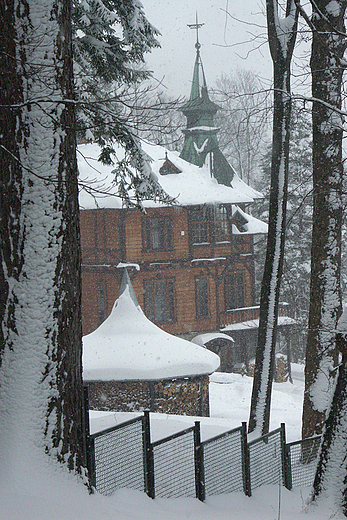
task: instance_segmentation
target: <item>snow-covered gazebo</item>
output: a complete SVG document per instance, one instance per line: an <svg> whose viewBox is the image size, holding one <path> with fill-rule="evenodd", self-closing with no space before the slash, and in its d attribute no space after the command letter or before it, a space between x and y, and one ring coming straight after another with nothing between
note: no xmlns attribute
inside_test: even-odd
<svg viewBox="0 0 347 520"><path fill-rule="evenodd" d="M125 268L119 295L109 316L95 331L83 338L83 372L84 382L89 386L89 399L91 409L123 411L141 411L147 409L157 412L209 416L209 375L219 367L219 356L202 347L167 333L148 320L138 303L127 272Z"/></svg>

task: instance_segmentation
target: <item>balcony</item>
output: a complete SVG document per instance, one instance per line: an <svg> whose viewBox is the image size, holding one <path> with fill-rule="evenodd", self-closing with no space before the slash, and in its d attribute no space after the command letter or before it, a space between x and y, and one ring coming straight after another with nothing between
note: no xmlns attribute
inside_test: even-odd
<svg viewBox="0 0 347 520"><path fill-rule="evenodd" d="M231 309L220 313L220 328L222 329L230 325L258 320L259 320L260 305L256 305L258 306L239 308L235 309ZM278 317L285 317L289 319L288 321L292 321L289 315L289 303L280 303L279 306ZM254 328L257 328L258 322L254 324Z"/></svg>

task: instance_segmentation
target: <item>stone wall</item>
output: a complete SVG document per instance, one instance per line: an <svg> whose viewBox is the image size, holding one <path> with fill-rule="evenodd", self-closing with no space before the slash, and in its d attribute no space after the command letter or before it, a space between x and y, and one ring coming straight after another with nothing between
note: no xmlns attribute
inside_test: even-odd
<svg viewBox="0 0 347 520"><path fill-rule="evenodd" d="M168 379L155 381L102 381L88 382L89 392L89 401L90 409L94 410L113 411L141 411L148 410L152 412L157 412L183 415L202 416L209 416L209 375L192 377Z"/></svg>

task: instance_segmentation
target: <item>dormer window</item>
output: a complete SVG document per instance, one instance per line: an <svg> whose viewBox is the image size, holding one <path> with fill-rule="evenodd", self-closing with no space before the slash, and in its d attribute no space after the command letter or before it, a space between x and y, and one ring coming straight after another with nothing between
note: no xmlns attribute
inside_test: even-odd
<svg viewBox="0 0 347 520"><path fill-rule="evenodd" d="M172 219L160 216L152 218L147 218L144 220L143 231L143 243L145 251L164 251L172 249L173 245L172 234Z"/></svg>
<svg viewBox="0 0 347 520"><path fill-rule="evenodd" d="M167 152L166 152L165 156L165 160L162 166L160 167L159 172L162 175L174 174L178 174L182 172L181 171L178 167L176 167L174 163L168 159Z"/></svg>
<svg viewBox="0 0 347 520"><path fill-rule="evenodd" d="M231 222L237 229L240 233L243 233L247 231L246 226L247 222L248 223L247 219L243 216L237 211L236 211L232 217Z"/></svg>

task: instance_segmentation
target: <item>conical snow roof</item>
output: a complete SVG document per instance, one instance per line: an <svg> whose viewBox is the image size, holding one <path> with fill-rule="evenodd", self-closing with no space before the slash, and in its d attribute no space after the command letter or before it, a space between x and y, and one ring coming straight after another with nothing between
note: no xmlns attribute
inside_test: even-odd
<svg viewBox="0 0 347 520"><path fill-rule="evenodd" d="M219 367L220 361L218 356L204 348L182 339L166 333L154 324L145 316L136 299L127 271L125 269L119 296L114 305L110 315L95 331L83 338L83 376L85 381L108 380L153 380L207 374L214 372Z"/></svg>

